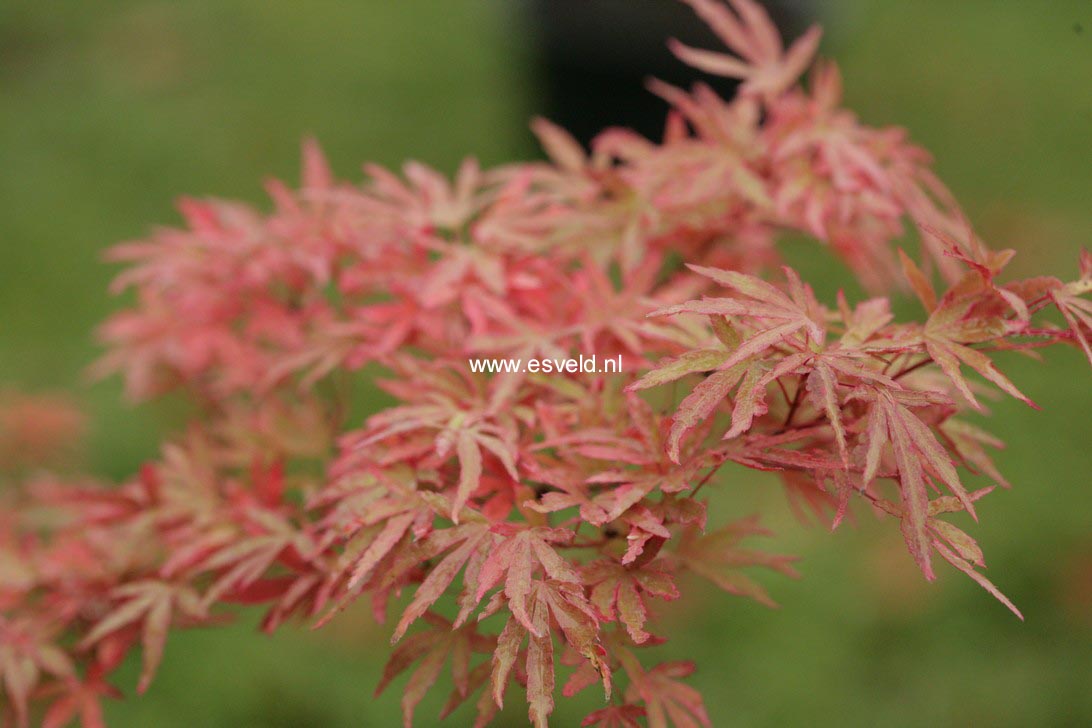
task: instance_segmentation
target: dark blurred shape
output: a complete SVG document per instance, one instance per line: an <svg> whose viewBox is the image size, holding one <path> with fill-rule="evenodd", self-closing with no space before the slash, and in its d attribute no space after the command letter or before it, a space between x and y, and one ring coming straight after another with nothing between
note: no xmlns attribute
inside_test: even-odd
<svg viewBox="0 0 1092 728"><path fill-rule="evenodd" d="M720 49L723 45L686 4L675 0L528 0L529 29L533 36L540 107L533 110L571 131L584 144L606 127L624 125L656 140L661 136L667 105L646 89L646 79L653 77L687 88L696 80L705 80L724 96L732 95L736 84L730 79L713 77L686 66L666 49L666 40L673 37L699 48ZM768 0L764 3L785 38L793 39L813 21L814 10L811 0Z"/></svg>

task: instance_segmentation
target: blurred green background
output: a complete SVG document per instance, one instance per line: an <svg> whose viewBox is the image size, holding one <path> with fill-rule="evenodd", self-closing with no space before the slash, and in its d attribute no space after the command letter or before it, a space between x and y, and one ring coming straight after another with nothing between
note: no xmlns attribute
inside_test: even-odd
<svg viewBox="0 0 1092 728"><path fill-rule="evenodd" d="M298 142L305 133L318 136L339 175L355 178L364 159L394 165L411 156L449 171L468 152L488 164L536 154L524 120L536 108L531 57L512 2L469 0L260 2L256 0L60 3L5 0L0 5L0 385L73 390L92 414L91 466L104 475L122 477L155 452L165 413L123 405L118 381L87 385L82 370L96 355L91 329L116 305L104 291L114 271L99 261L103 248L178 219L171 202L181 194L226 196L262 203L262 178L296 178ZM862 513L858 525L835 532L797 524L773 483L735 473L713 495L719 518L762 510L778 535L769 548L802 555L803 581L767 580L779 611L713 593L664 608L667 658L692 658L714 723L718 725L1091 725L1092 707L1092 376L1076 351L1049 351L1045 365L1010 357L1005 363L1012 379L1045 409L1036 413L1013 401L999 402L989 427L1011 444L999 462L1016 487L985 499L974 534L986 550L991 577L1025 611L1021 624L968 579L946 569L936 584L923 583L903 549L897 530ZM1014 273L1072 275L1080 245L1092 243L1092 9L1088 0L914 0L857 0L820 6L828 29L823 52L842 64L849 103L870 124L902 124L937 157L937 166L989 243L1019 250ZM150 694L108 707L116 726L396 726L400 684L376 701L371 695L387 653L388 627L373 626L362 608L317 633L288 629L272 639L256 634L251 618L227 629L175 635ZM572 726L597 703L590 690L580 700L560 702L555 725ZM441 694L419 708L418 725L433 725ZM519 704L507 710L501 724L524 725ZM121 677L131 694L136 664ZM468 723L462 711L449 724Z"/></svg>

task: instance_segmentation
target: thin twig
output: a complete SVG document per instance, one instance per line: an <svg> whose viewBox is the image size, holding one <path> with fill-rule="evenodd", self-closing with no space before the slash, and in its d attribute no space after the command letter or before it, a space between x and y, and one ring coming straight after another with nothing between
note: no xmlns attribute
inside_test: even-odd
<svg viewBox="0 0 1092 728"><path fill-rule="evenodd" d="M927 358L919 362L903 369L892 377L894 379L898 379L908 374L933 362L932 358Z"/></svg>
<svg viewBox="0 0 1092 728"><path fill-rule="evenodd" d="M694 498L705 484L710 481L713 475L717 472L727 459L727 456L721 456L719 460L702 479L690 494L690 498Z"/></svg>
<svg viewBox="0 0 1092 728"><path fill-rule="evenodd" d="M802 380L798 385L788 413L780 431L786 431L790 426L801 401L804 388Z"/></svg>

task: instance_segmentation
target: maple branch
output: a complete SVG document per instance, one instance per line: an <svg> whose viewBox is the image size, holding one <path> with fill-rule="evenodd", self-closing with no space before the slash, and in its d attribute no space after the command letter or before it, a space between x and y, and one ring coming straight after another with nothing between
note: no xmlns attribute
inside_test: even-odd
<svg viewBox="0 0 1092 728"><path fill-rule="evenodd" d="M881 371L881 373L886 375L890 369L899 358L899 355L897 354L889 359L886 359L882 356L878 354L871 354L877 359L883 362L884 366Z"/></svg>
<svg viewBox="0 0 1092 728"><path fill-rule="evenodd" d="M727 455L721 455L716 463L712 466L710 470L695 487L691 492L689 497L694 498L706 483L710 481L713 476L723 465L727 460Z"/></svg>
<svg viewBox="0 0 1092 728"><path fill-rule="evenodd" d="M576 541L565 544L558 544L556 548L575 549L595 549L603 547L609 543L609 539L605 538L580 542Z"/></svg>
<svg viewBox="0 0 1092 728"><path fill-rule="evenodd" d="M1041 310L1052 303L1052 298L1051 294L1047 293L1027 304L1028 314L1031 315Z"/></svg>
<svg viewBox="0 0 1092 728"><path fill-rule="evenodd" d="M784 398L786 405L791 405L791 399L788 393L786 388L779 377L775 382L779 388Z"/></svg>
<svg viewBox="0 0 1092 728"><path fill-rule="evenodd" d="M801 401L804 388L802 379L798 385L789 410L785 419L780 429L776 434L780 434L786 431L790 426Z"/></svg>
<svg viewBox="0 0 1092 728"><path fill-rule="evenodd" d="M891 377L896 380L934 362L933 358L926 358L922 360L899 371L899 372Z"/></svg>

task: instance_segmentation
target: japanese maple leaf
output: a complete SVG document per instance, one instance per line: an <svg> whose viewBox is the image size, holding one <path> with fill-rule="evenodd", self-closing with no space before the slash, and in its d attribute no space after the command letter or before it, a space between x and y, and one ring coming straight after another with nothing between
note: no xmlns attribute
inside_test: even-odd
<svg viewBox="0 0 1092 728"><path fill-rule="evenodd" d="M546 468L537 468L532 471L536 481L553 489L543 493L535 499L527 501L525 505L529 510L545 513L552 513L578 507L581 519L595 526L603 526L619 518L629 518L635 509L643 508L647 495L660 486L666 494L686 489L696 466L682 472L659 472L655 469L601 471L587 477L588 468L565 464Z"/></svg>
<svg viewBox="0 0 1092 728"><path fill-rule="evenodd" d="M346 542L340 562L349 574L347 589L352 591L372 577L378 565L389 556L410 532L422 537L430 529L437 512L421 492L416 490L417 483L412 474L390 471L376 473L366 472L345 476L318 494L310 505L317 508L331 502L334 506L319 523L324 532L322 544L337 540Z"/></svg>
<svg viewBox="0 0 1092 728"><path fill-rule="evenodd" d="M813 472L816 476L843 468L841 461L832 455L825 442L827 430L820 424L808 428L792 429L779 434L750 433L719 449L721 457L758 470L774 471L795 470ZM808 447L818 441L819 447Z"/></svg>
<svg viewBox="0 0 1092 728"><path fill-rule="evenodd" d="M749 537L771 535L769 531L759 525L757 516L752 516L705 535L698 528L690 527L685 529L670 555L684 567L709 580L728 593L749 597L767 606L773 607L777 606L762 586L741 570L750 567L763 567L797 579L800 575L791 565L796 557L776 555L741 547L740 542Z"/></svg>
<svg viewBox="0 0 1092 728"><path fill-rule="evenodd" d="M371 179L366 191L372 210L381 210L427 234L435 230L448 231L459 228L471 219L484 202L480 193L481 171L475 159L466 159L460 166L453 186L441 173L419 162L409 162L403 166L404 180L393 173L375 164L365 165L365 171Z"/></svg>
<svg viewBox="0 0 1092 728"><path fill-rule="evenodd" d="M973 538L956 526L939 518L941 514L965 511L965 505L955 496L940 496L929 502L926 511L926 528L929 545L948 562L967 575L1022 620L1023 616L1019 609L988 579L974 567L985 567L984 557L981 549ZM906 507L880 498L871 498L872 502L883 511L901 519L905 519ZM976 501L993 490L992 486L969 493L969 500Z"/></svg>
<svg viewBox="0 0 1092 728"><path fill-rule="evenodd" d="M893 318L890 308L890 301L885 298L875 298L863 301L851 309L843 292L839 291L837 298L840 315L845 330L839 341L843 348L854 349L868 341L890 323Z"/></svg>
<svg viewBox="0 0 1092 728"><path fill-rule="evenodd" d="M1007 393L1037 408L1005 375L999 372L985 353L969 345L997 339L1007 333L1006 322L1002 317L1007 307L1001 299L990 290L979 295L952 299L944 298L930 316L923 330L923 336L927 352L953 382L964 398L977 409L982 409L960 371L960 364L966 364Z"/></svg>
<svg viewBox="0 0 1092 728"><path fill-rule="evenodd" d="M998 469L993 460L987 452L985 446L1001 450L1005 444L993 435L967 422L954 418L949 418L938 427L938 432L944 436L950 451L954 455L972 472L979 472L988 476L999 485L1008 488L1010 484Z"/></svg>
<svg viewBox="0 0 1092 728"><path fill-rule="evenodd" d="M929 504L927 525L931 538L933 548L947 561L975 581L1023 621L1024 617L1017 607L988 579L974 568L985 567L984 557L981 549L973 538L957 527L936 517L940 513L963 510L963 505L956 499L949 496L935 499ZM993 488L983 488L970 495L975 501Z"/></svg>
<svg viewBox="0 0 1092 728"><path fill-rule="evenodd" d="M685 336L674 325L646 320L643 315L653 309L658 303L653 296L655 282L662 266L660 256L648 256L638 268L626 272L620 288L615 286L604 267L588 258L574 279L573 294L582 306L576 321L570 325L584 351L612 351L620 348L639 362L648 350L650 341L667 341L676 340Z"/></svg>
<svg viewBox="0 0 1092 728"><path fill-rule="evenodd" d="M739 363L729 368L715 372L698 384L680 403L674 415L672 427L668 439L668 455L677 462L681 461L680 450L684 437L709 418L734 390L736 392L733 413L734 423L730 431L735 432L746 418L750 421L757 412L758 390L755 385L764 372L760 364Z"/></svg>
<svg viewBox="0 0 1092 728"><path fill-rule="evenodd" d="M583 567L584 582L591 587L590 600L606 620L612 621L617 618L623 623L634 642L641 645L652 636L643 629L648 616L646 598L657 597L667 600L674 600L680 596L671 574L647 564L636 568L630 568L612 559L599 559Z"/></svg>
<svg viewBox="0 0 1092 728"><path fill-rule="evenodd" d="M639 379L625 387L628 393L669 383L691 374L712 372L704 380L698 383L677 408L667 442L667 453L673 462L679 463L683 438L710 415L739 383L748 367L742 363L725 369L721 368L738 349L742 338L723 315L713 314L709 318L717 340L717 346L690 350L678 356L663 359Z"/></svg>
<svg viewBox="0 0 1092 728"><path fill-rule="evenodd" d="M646 262L649 254L648 237L657 212L629 182L616 163L621 158L637 158L652 153L656 146L634 132L619 128L606 130L593 139L589 156L568 132L541 118L533 122L532 127L543 149L555 165L534 166L532 173L535 181L554 196L576 204L581 212L572 214L584 224L567 224L553 232L560 245L578 250L590 250L598 261L608 260L616 256L623 271L631 271ZM593 203L589 211L587 203Z"/></svg>
<svg viewBox="0 0 1092 728"><path fill-rule="evenodd" d="M783 342L788 342L793 335L802 331L807 333L813 343L821 345L825 337L825 326L821 321L819 308L810 289L801 282L796 272L786 266L784 270L789 282L791 295L787 295L771 284L759 278L734 271L689 265L690 269L739 294L743 298L706 298L660 309L649 315L660 316L687 313L720 316L738 317L758 324L756 334L742 341L728 357L717 366L721 370L728 369Z"/></svg>
<svg viewBox="0 0 1092 728"><path fill-rule="evenodd" d="M690 350L680 355L663 359L639 379L626 387L629 392L658 386L674 381L691 374L715 371L730 357L738 343L738 338L730 348L706 348Z"/></svg>
<svg viewBox="0 0 1092 728"><path fill-rule="evenodd" d="M539 483L552 489L539 495L536 499L527 501L526 507L540 513L552 513L578 507L580 518L594 525L603 525L611 520L608 510L611 504L603 502L613 496L610 491L598 494L594 492L594 485L587 482L583 470L577 467L561 464L551 467L545 467L540 463L529 467L529 474Z"/></svg>
<svg viewBox="0 0 1092 728"><path fill-rule="evenodd" d="M368 363L390 355L409 344L419 328L424 330L421 306L414 300L402 299L355 307L347 313L348 320L331 322L315 332L307 347L295 353L284 355L265 375L262 385L271 386L281 382L288 374L299 373L301 387L309 388L340 368L355 370Z"/></svg>
<svg viewBox="0 0 1092 728"><path fill-rule="evenodd" d="M66 679L75 677L75 670L71 660L62 649L52 644L35 630L31 625L11 622L0 616L0 686L6 694L8 704L13 708L16 724L24 727L28 725L28 700L38 684L42 674L47 673L57 678Z"/></svg>
<svg viewBox="0 0 1092 728"><path fill-rule="evenodd" d="M430 308L454 302L468 294L468 282L477 283L495 296L503 296L507 289L507 280L503 258L492 252L479 247L472 247L457 243L439 243L432 246L440 257L415 294L423 306Z"/></svg>
<svg viewBox="0 0 1092 728"><path fill-rule="evenodd" d="M581 728L640 728L645 724L640 720L647 715L647 711L641 706L629 704L611 706L597 710L585 717L581 724Z"/></svg>
<svg viewBox="0 0 1092 728"><path fill-rule="evenodd" d="M679 681L695 672L694 663L687 661L664 662L645 672L635 657L627 650L619 650L618 654L631 682L626 692L626 700L630 703L643 702L646 708L649 728L667 728L672 725L678 728L707 728L712 725L700 694L696 689Z"/></svg>
<svg viewBox="0 0 1092 728"><path fill-rule="evenodd" d="M298 527L277 511L249 506L239 515L245 529L239 537L203 558L197 565L201 571L220 572L216 579L204 594L203 601L207 606L237 590L243 590L263 577L279 560L304 561L314 558L319 550L309 530Z"/></svg>
<svg viewBox="0 0 1092 728"><path fill-rule="evenodd" d="M292 615L297 614L312 617L319 613L329 601L337 583L337 577L316 567L298 571L286 576L276 576L259 579L243 589L235 591L226 602L269 605L261 623L262 632L272 634Z"/></svg>
<svg viewBox="0 0 1092 728"><path fill-rule="evenodd" d="M465 345L468 354L498 356L525 361L532 359L545 360L563 360L569 357L571 352L571 333L568 329L569 319L577 314L567 310L574 306L570 299L562 305L552 305L544 311L530 310L524 307L517 311L505 300L491 301L482 306L483 317L488 319L487 328L470 336ZM505 378L520 383L531 374L524 367L518 372L504 374ZM551 291L543 290L541 300L549 301Z"/></svg>
<svg viewBox="0 0 1092 728"><path fill-rule="evenodd" d="M78 716L82 728L106 728L101 703L103 697L118 699L123 697L120 691L106 681L103 669L97 665L93 665L82 679L72 676L62 682L60 688L60 696L56 698L46 711L42 719L42 728L63 728Z"/></svg>
<svg viewBox="0 0 1092 728"><path fill-rule="evenodd" d="M567 643L587 660L593 663L602 678L606 694L609 699L611 682L609 667L603 659L605 652L599 643L597 615L585 598L583 588L574 584L550 580L535 580L528 588L527 626L522 622L513 610L498 638L491 677L493 698L499 707L503 707L503 695L513 668L519 658L524 639L529 640L525 655L526 688L531 722L537 728L546 728L548 717L554 706L553 695L555 684L552 624L556 624Z"/></svg>
<svg viewBox="0 0 1092 728"><path fill-rule="evenodd" d="M838 390L839 383L835 370L826 362L821 359L814 362L814 368L806 379L807 392L816 409L824 413L833 430L843 466L848 468L849 460L845 429L843 425L841 411L842 405Z"/></svg>
<svg viewBox="0 0 1092 728"><path fill-rule="evenodd" d="M556 449L566 461L556 466L541 458L531 466L534 479L558 489L542 494L537 500L527 504L530 509L546 514L578 506L582 519L594 525L601 526L618 518L658 489L663 493L679 493L692 486L698 470L711 462L696 438L689 448L677 455L680 462L673 462L664 447L664 434L667 418L654 413L647 403L631 392L626 392L624 431L618 432L612 427L592 428L584 427L564 436L544 440L535 449ZM604 462L603 466L592 467L588 462L588 458Z"/></svg>
<svg viewBox="0 0 1092 728"><path fill-rule="evenodd" d="M599 170L605 169L605 160L596 160L592 163L584 149L576 139L565 129L542 117L537 117L532 122L531 127L539 143L556 168L571 173L578 173L588 171L593 167Z"/></svg>
<svg viewBox="0 0 1092 728"><path fill-rule="evenodd" d="M653 411L649 404L632 392L632 388L627 387L624 409L618 408L609 413L596 413L597 426L590 426L584 423L574 423L568 434L549 438L537 445L536 449L556 448L581 457L607 461L620 466L625 465L643 467L663 465L669 469L675 469L662 457L663 443L662 433L664 418ZM609 414L610 419L604 422L600 419Z"/></svg>
<svg viewBox="0 0 1092 728"><path fill-rule="evenodd" d="M777 28L762 7L752 0L728 0L732 9L716 0L685 0L709 25L722 41L739 57L692 48L675 40L670 41L669 47L685 63L711 74L744 80L741 89L742 93L774 97L793 85L810 64L819 44L821 30L814 25L785 51Z"/></svg>
<svg viewBox="0 0 1092 728"><path fill-rule="evenodd" d="M419 665L412 673L405 687L402 700L403 720L405 728L412 728L414 710L427 691L437 680L445 662L451 657L452 673L456 690L464 699L470 692L471 657L473 653L492 653L496 643L495 638L477 634L477 625L472 623L454 629L450 622L433 613L427 613L423 618L430 624L428 629L410 636L393 651L385 667L382 678L374 693L378 697L392 681L419 660Z"/></svg>
<svg viewBox="0 0 1092 728"><path fill-rule="evenodd" d="M392 642L398 641L413 622L424 614L447 590L459 573L465 569L463 594L459 596L460 612L455 625L460 626L474 607L478 605L485 590L481 590L479 578L487 558L492 555L497 536L488 523L479 517L451 527L434 530L395 561L385 578L390 582L404 571L405 567L412 566L439 558L417 589L414 598L406 608L394 632Z"/></svg>
<svg viewBox="0 0 1092 728"><path fill-rule="evenodd" d="M672 361L635 383L634 388L653 385L693 371L715 370L680 403L668 442L669 452L677 463L679 444L684 434L709 416L732 391L738 388L733 409L733 423L725 437L730 439L744 432L755 418L765 412L765 386L784 371L775 367L767 370L758 360L776 347L787 345L792 351L810 350L807 345L820 346L825 336L825 327L820 323L821 312L810 291L790 268L785 269L790 285L790 296L758 278L737 272L689 265L692 270L738 293L743 298L707 298L661 309L650 315L701 314L709 317L721 342L730 352L725 355L715 349L700 350ZM741 337L723 320L725 316L747 321L756 330L752 336ZM782 365L788 370L800 363L801 359L793 359ZM806 332L804 341L797 340L799 332Z"/></svg>
<svg viewBox="0 0 1092 728"><path fill-rule="evenodd" d="M546 633L532 621L528 601L531 595L533 575L540 570L553 580L578 586L583 582L578 571L554 550L552 544L566 544L572 541L574 533L568 530L539 527L522 529L514 524L498 524L491 529L502 535L503 540L488 556L482 566L474 599L479 603L488 591L504 579L503 592L514 617L526 630L536 637L543 637Z"/></svg>
<svg viewBox="0 0 1092 728"><path fill-rule="evenodd" d="M516 429L511 414L501 411L505 405L503 388L494 387L488 396L481 392L472 391L473 384L446 376L441 372L434 372L432 378L437 386L423 387L413 379L383 383L386 388L414 403L389 408L371 417L365 429L351 445L358 450L399 435L424 432L435 436L434 451L444 459L453 449L460 466L460 475L452 505L452 518L457 524L463 506L479 486L483 467L483 452L494 454L512 480L518 480L516 468Z"/></svg>
<svg viewBox="0 0 1092 728"><path fill-rule="evenodd" d="M706 459L693 458L674 468L647 467L642 469L602 471L588 478L589 483L608 485L609 490L598 498L598 502L605 507L607 521L614 520L621 517L634 507L643 502L655 490L668 494L678 493L692 487L700 468L707 464Z"/></svg>
<svg viewBox="0 0 1092 728"><path fill-rule="evenodd" d="M970 269L938 300L929 278L900 249L899 254L907 280L930 316L921 333L928 354L937 363L967 401L978 410L982 409L961 372L960 365L965 363L1007 393L1034 407L1034 403L1019 391L1011 381L995 368L988 355L970 346L997 340L1026 326L1029 315L1025 302L1014 292L994 286L993 280L1012 256L1012 251L987 252L973 236L967 245L976 251L970 256L963 252L959 244L937 231L925 229L947 245L951 256L966 263Z"/></svg>
<svg viewBox="0 0 1092 728"><path fill-rule="evenodd" d="M912 555L927 578L935 578L930 562L929 549L930 542L926 529L929 483L933 477L948 487L972 517L977 519L972 501L962 484L950 456L927 425L909 409L937 402L937 396L926 392L872 389L868 395L873 401L865 437L867 444L861 487L866 487L878 473L885 444L890 444L905 513L903 520L903 534Z"/></svg>
<svg viewBox="0 0 1092 728"><path fill-rule="evenodd" d="M208 615L206 609L197 593L189 586L151 580L143 580L119 586L111 592L111 596L118 601L111 610L94 625L81 642L82 647L89 647L117 631L139 625L141 630L143 651L143 666L138 685L138 692L143 693L148 687L161 660L169 629L176 614L182 619L196 622L204 619Z"/></svg>
<svg viewBox="0 0 1092 728"><path fill-rule="evenodd" d="M705 503L690 497L677 497L667 494L656 503L646 502L633 507L619 520L629 528L626 538L627 548L621 560L623 565L639 567L652 561L662 547L672 536L672 531L668 528L668 524L691 526L704 529L706 522Z"/></svg>
<svg viewBox="0 0 1092 728"><path fill-rule="evenodd" d="M1071 331L1092 364L1092 305L1092 301L1081 297L1092 292L1092 251L1082 250L1080 260L1081 279L1053 289L1050 294L1052 300L1064 317Z"/></svg>

